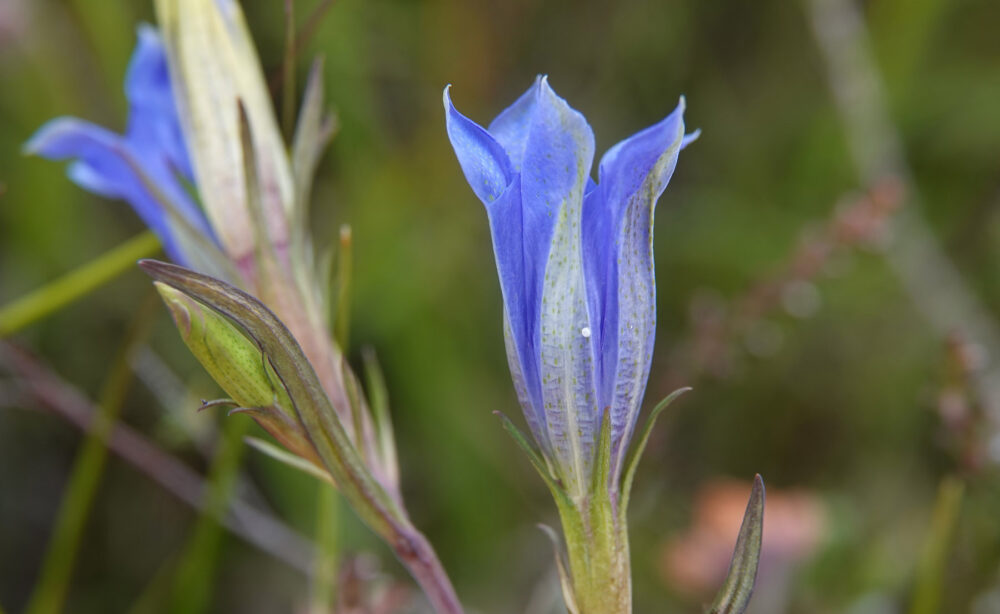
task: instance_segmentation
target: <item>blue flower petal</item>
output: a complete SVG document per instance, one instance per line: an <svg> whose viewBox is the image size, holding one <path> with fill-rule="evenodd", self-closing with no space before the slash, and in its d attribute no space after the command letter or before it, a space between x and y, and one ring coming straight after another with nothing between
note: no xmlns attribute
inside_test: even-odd
<svg viewBox="0 0 1000 614"><path fill-rule="evenodd" d="M675 167L680 149L693 139L684 140L683 100L667 118L613 146L600 161L598 186L585 199L582 225L584 262L587 280L589 310L595 324L591 342L598 361L596 372L600 407L611 407L612 441L612 478L617 475L636 420L648 377L655 333L655 284L652 236L655 203L667 185Z"/></svg>
<svg viewBox="0 0 1000 614"><path fill-rule="evenodd" d="M144 24L137 29L138 42L129 64L125 81L125 90L130 109L126 135L139 151L158 151L166 160L170 168L189 182L194 182L194 174L187 150L175 101L165 49L158 32L151 26Z"/></svg>
<svg viewBox="0 0 1000 614"><path fill-rule="evenodd" d="M57 118L44 125L26 145L27 151L52 160L76 160L69 168L68 174L73 181L85 189L105 197L127 200L146 225L159 236L172 259L180 259L182 255L178 251L166 214L161 205L144 184L141 164L123 138L99 126L72 118Z"/></svg>
<svg viewBox="0 0 1000 614"><path fill-rule="evenodd" d="M486 207L504 304L504 326L508 360L517 392L531 430L544 449L549 449L545 432L545 420L542 405L536 346L533 342L532 323L528 315L530 306L525 294L526 290L525 233L521 200L520 176L511 170L508 157L502 146L484 129L455 110L446 87L444 95L448 135L470 186Z"/></svg>
<svg viewBox="0 0 1000 614"><path fill-rule="evenodd" d="M535 117L534 113L541 88L543 78L540 74L536 79L535 83L510 106L498 115L489 125L488 131L504 149L510 158L511 164L515 171L520 171L524 155L525 148L533 121Z"/></svg>
<svg viewBox="0 0 1000 614"><path fill-rule="evenodd" d="M126 134L122 136L88 122L72 118L58 118L44 125L26 145L26 151L54 160L74 160L67 171L70 178L83 188L106 197L127 200L141 218L160 238L169 256L178 263L186 263L187 259L180 248L175 227L180 222L213 241L214 234L199 209L179 179L192 180L193 175L174 101L164 47L155 29L142 25L138 31L138 43L129 65L125 88L129 104L129 116Z"/></svg>
<svg viewBox="0 0 1000 614"><path fill-rule="evenodd" d="M457 111L450 98L449 87L444 88L443 98L446 114L446 127L451 143L468 182L477 196L484 204L488 205L497 199L507 188L513 177L509 159L502 146L483 128Z"/></svg>
<svg viewBox="0 0 1000 614"><path fill-rule="evenodd" d="M588 488L596 434L600 422L593 375L594 357L586 335L591 326L587 307L580 228L583 202L594 154L594 139L592 131L582 114L574 110L548 86L547 79L543 78L533 87L536 96L525 141L522 164L521 187L525 234L526 296L529 307L540 311L528 315L534 326L535 342L538 349L543 408L546 418L548 437L565 485L572 493L583 494Z"/></svg>

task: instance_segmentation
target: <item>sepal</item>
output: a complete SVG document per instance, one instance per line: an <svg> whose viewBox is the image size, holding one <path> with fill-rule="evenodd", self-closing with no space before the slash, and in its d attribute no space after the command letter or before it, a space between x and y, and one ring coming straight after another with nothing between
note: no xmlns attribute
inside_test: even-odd
<svg viewBox="0 0 1000 614"><path fill-rule="evenodd" d="M574 504L565 489L542 456L531 444L522 431L502 412L497 411L493 413L499 417L504 428L519 447L524 451L532 465L548 487L561 511L565 508L574 508Z"/></svg>
<svg viewBox="0 0 1000 614"><path fill-rule="evenodd" d="M643 428L639 438L626 461L625 468L620 487L620 493L619 516L624 519L627 509L634 477L641 457L647 444L653 428L659 415L680 396L693 389L687 386L676 390L659 402L653 409Z"/></svg>

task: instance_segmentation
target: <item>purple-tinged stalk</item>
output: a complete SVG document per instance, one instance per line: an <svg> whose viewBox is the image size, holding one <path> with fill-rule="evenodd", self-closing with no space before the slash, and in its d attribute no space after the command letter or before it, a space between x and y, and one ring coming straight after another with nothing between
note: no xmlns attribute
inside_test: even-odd
<svg viewBox="0 0 1000 614"><path fill-rule="evenodd" d="M629 449L649 373L655 332L655 284L652 234L655 204L669 182L681 150L698 136L684 134L684 99L667 118L613 146L600 161L597 183L590 178L595 138L586 120L553 91L545 77L539 77L532 87L485 129L456 111L445 88L444 101L448 135L469 184L487 209L504 306L504 329L508 360L517 395L538 448L537 452L507 419L504 423L546 481L556 500L566 541L567 564L558 558L566 603L571 612L581 614L626 614L631 612L631 585L626 510L636 463L648 436L648 427L630 456ZM653 410L653 420L677 393Z"/></svg>

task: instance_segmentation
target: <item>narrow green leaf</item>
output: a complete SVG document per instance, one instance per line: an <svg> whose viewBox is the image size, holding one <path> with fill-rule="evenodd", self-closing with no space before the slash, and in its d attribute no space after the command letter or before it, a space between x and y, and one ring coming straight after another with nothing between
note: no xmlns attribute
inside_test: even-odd
<svg viewBox="0 0 1000 614"><path fill-rule="evenodd" d="M964 492L964 483L960 479L953 476L946 476L941 482L934 508L931 526L918 568L910 614L932 614L941 611L941 603L949 557L955 529L957 525Z"/></svg>
<svg viewBox="0 0 1000 614"><path fill-rule="evenodd" d="M737 540L727 577L708 614L742 614L748 606L753 590L759 562L762 543L765 497L765 488L760 474L754 477L754 483Z"/></svg>
<svg viewBox="0 0 1000 614"><path fill-rule="evenodd" d="M333 479L327 471L313 463L308 461L303 458L265 440L256 437L248 436L243 438L245 443L256 450L280 462L330 484L334 484Z"/></svg>
<svg viewBox="0 0 1000 614"><path fill-rule="evenodd" d="M154 255L160 248L159 239L150 231L145 231L78 268L36 290L16 299L0 308L0 340L35 322L40 320L94 291L132 268L137 260Z"/></svg>
<svg viewBox="0 0 1000 614"><path fill-rule="evenodd" d="M552 493L558 505L565 505L571 508L576 509L569 496L550 471L545 461L535 449L517 426L505 415L501 412L495 410L494 414L499 417L505 429L515 442L526 454L532 464Z"/></svg>
<svg viewBox="0 0 1000 614"><path fill-rule="evenodd" d="M627 509L634 478L638 464L647 444L658 417L673 401L684 393L690 391L691 387L685 387L674 391L655 406L645 424L635 445L626 462L621 488L621 503L619 507L619 513L624 517Z"/></svg>

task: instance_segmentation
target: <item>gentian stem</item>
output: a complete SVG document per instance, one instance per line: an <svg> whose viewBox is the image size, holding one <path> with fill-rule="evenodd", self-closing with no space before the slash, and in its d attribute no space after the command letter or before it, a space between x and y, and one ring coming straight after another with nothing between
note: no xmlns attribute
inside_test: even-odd
<svg viewBox="0 0 1000 614"><path fill-rule="evenodd" d="M613 512L610 497L598 496L590 500L570 506L558 505L565 538L570 576L572 596L577 609L575 614L632 614L630 559L627 529L624 518L618 518Z"/></svg>
<svg viewBox="0 0 1000 614"><path fill-rule="evenodd" d="M44 286L19 298L0 308L0 339L5 337L57 311L114 279L134 267L136 261L156 254L160 248L159 239L150 231L145 231L75 270Z"/></svg>
<svg viewBox="0 0 1000 614"><path fill-rule="evenodd" d="M315 539L316 547L311 580L309 614L324 614L334 611L334 601L336 594L336 581L338 566L338 537L337 533L340 503L335 488L324 482L317 482L316 502Z"/></svg>

